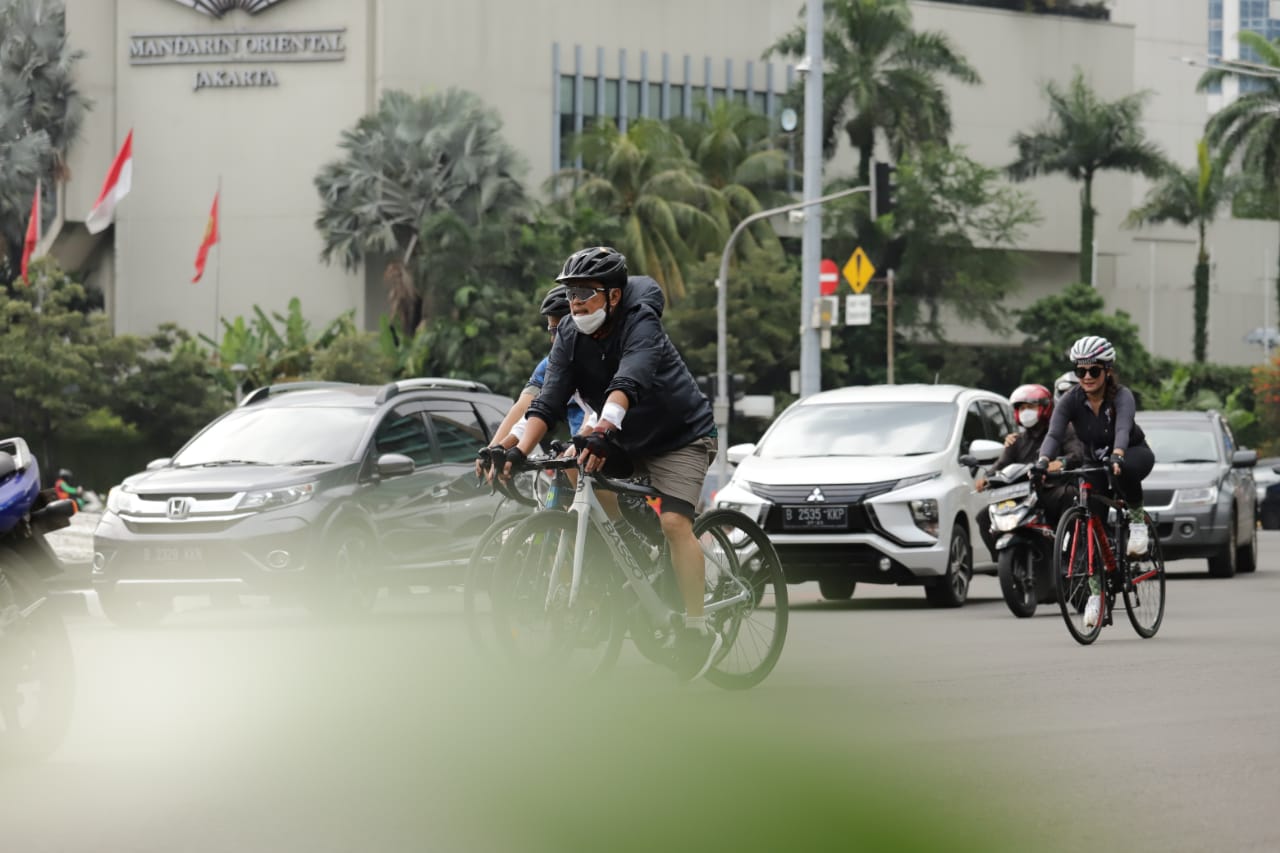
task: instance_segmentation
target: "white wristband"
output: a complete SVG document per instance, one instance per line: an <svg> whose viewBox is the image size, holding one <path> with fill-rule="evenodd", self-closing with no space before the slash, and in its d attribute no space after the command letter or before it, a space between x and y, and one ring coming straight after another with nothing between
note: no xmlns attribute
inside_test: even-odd
<svg viewBox="0 0 1280 853"><path fill-rule="evenodd" d="M620 429L626 413L626 409L619 404L611 401L605 403L601 411L600 420L604 421L608 421Z"/></svg>

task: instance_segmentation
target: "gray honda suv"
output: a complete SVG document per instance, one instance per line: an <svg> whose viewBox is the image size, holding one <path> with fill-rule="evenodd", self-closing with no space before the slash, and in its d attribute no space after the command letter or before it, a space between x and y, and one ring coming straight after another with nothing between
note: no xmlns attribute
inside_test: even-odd
<svg viewBox="0 0 1280 853"><path fill-rule="evenodd" d="M1229 578L1238 572L1253 572L1257 564L1257 537L1255 519L1256 489L1251 475L1257 460L1256 451L1238 448L1229 426L1219 413L1212 411L1140 411L1136 418L1154 452L1156 466L1144 482L1144 506L1156 522L1162 553L1166 560L1207 557L1210 575Z"/></svg>
<svg viewBox="0 0 1280 853"><path fill-rule="evenodd" d="M147 624L163 618L175 593L260 593L296 595L318 611L339 614L367 610L383 585L455 583L475 541L499 510L501 499L476 481L472 468L477 450L487 443L512 402L478 383L457 380L411 379L380 386L300 382L259 388L196 435L171 458L157 459L110 491L104 515L95 530L92 578L106 615L121 624Z"/></svg>

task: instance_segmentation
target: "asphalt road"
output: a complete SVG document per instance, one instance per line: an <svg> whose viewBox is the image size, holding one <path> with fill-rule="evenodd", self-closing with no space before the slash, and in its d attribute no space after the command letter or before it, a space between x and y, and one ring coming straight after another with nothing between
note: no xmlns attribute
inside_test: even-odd
<svg viewBox="0 0 1280 853"><path fill-rule="evenodd" d="M63 748L46 764L0 770L0 849L8 851L291 851L775 849L967 850L1275 851L1280 842L1280 534L1263 532L1260 571L1226 581L1209 579L1201 561L1174 564L1164 625L1154 640L1139 639L1123 618L1088 649L1071 641L1054 607L1017 621L1005 609L994 578L978 577L966 608L931 610L918 589L863 586L849 603L822 602L814 585L795 587L788 645L776 672L757 690L730 695L705 684L684 686L632 653L606 685L572 690L498 668L468 648L454 591L385 599L375 619L359 625L325 626L298 610L261 602L220 610L194 600L156 631L116 630L90 608L69 615L80 674L76 722Z"/></svg>

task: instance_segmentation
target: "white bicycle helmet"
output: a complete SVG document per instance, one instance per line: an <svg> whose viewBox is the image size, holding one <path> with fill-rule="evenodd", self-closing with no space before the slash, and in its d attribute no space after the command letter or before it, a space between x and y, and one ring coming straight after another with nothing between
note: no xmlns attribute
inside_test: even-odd
<svg viewBox="0 0 1280 853"><path fill-rule="evenodd" d="M1114 363L1116 356L1115 349L1107 339L1099 336L1086 336L1077 340L1070 349L1067 357L1074 363L1089 363L1110 364Z"/></svg>
<svg viewBox="0 0 1280 853"><path fill-rule="evenodd" d="M1074 372L1069 371L1063 374L1055 380L1054 387L1054 402L1057 403L1063 395L1079 384L1079 378L1075 376Z"/></svg>

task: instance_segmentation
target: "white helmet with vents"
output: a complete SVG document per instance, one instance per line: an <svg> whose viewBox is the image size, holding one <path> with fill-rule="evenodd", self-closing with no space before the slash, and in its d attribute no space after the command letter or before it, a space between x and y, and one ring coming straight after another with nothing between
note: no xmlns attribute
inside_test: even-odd
<svg viewBox="0 0 1280 853"><path fill-rule="evenodd" d="M1114 363L1116 356L1115 349L1107 339L1099 336L1086 336L1077 340L1070 349L1068 356L1073 363L1091 363L1110 364Z"/></svg>

